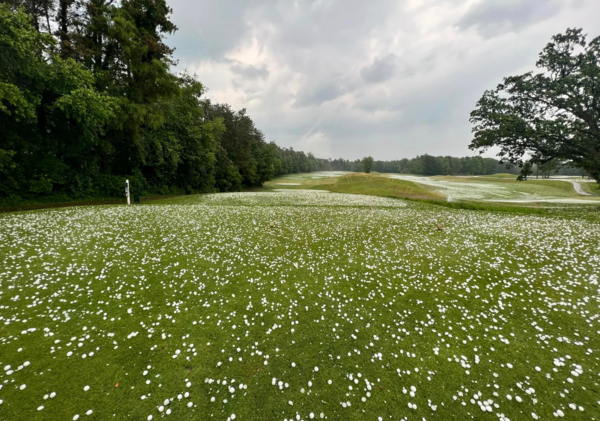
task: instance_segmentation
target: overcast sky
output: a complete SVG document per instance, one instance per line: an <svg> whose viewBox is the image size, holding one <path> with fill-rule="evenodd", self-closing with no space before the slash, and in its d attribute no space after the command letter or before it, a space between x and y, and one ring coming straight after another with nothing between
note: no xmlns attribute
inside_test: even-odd
<svg viewBox="0 0 600 421"><path fill-rule="evenodd" d="M180 30L167 41L175 47L180 69L195 73L208 89L207 96L214 102L225 102L237 109L244 108L269 140L283 146L314 153L318 157L355 159L369 155L382 160L409 158L422 154L463 156L475 154L467 149L471 139L470 113L484 90L494 88L504 77L533 69L537 56L553 35L571 27L581 27L591 38L600 35L600 0L167 0L174 11L172 19Z"/></svg>

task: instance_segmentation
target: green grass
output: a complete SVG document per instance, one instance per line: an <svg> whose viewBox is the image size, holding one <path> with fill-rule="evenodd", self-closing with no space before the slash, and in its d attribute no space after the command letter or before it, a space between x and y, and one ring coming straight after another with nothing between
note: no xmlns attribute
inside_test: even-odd
<svg viewBox="0 0 600 421"><path fill-rule="evenodd" d="M590 193L595 196L600 196L600 184L593 182L595 183L586 182L582 182L580 183L584 191L588 193Z"/></svg>
<svg viewBox="0 0 600 421"><path fill-rule="evenodd" d="M429 190L419 184L408 181L392 179L375 175L366 175L354 174L339 178L336 183L321 184L310 187L316 189L339 193L346 193L399 198L444 199L443 196Z"/></svg>
<svg viewBox="0 0 600 421"><path fill-rule="evenodd" d="M316 419L342 420L413 419L465 420L532 419L531 412L550 420L559 408L570 419L600 420L600 333L598 277L600 270L600 224L588 221L452 209L416 202L314 191L286 191L179 197L136 206L93 206L0 215L0 419L12 420L109 419L155 420L164 417L179 420L235 419L252 420ZM491 412L483 412L478 405L489 400Z"/></svg>

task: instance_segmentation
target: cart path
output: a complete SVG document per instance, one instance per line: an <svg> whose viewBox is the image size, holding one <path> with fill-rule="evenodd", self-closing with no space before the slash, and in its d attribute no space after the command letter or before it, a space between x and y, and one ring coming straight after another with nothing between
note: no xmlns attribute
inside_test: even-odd
<svg viewBox="0 0 600 421"><path fill-rule="evenodd" d="M574 181L570 181L572 184L575 190L579 195L589 196L593 195L592 194L585 192L582 188L581 184L578 182Z"/></svg>

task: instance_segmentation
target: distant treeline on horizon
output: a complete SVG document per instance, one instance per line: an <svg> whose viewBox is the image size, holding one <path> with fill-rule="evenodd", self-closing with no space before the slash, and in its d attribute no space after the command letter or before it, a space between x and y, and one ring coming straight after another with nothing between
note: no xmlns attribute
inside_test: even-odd
<svg viewBox="0 0 600 421"><path fill-rule="evenodd" d="M415 158L386 161L374 161L372 171L383 173L389 173L410 174L430 176L437 175L490 175L500 173L507 173L517 175L521 174L521 168L516 166L508 166L497 159L489 158L483 158L479 156L471 157L435 156L424 154ZM320 170L361 172L363 168L361 159L353 161L341 159L318 159ZM556 166L551 168L540 167L539 176L546 176L555 174L560 175L582 175L582 169L565 166ZM534 177L537 169L534 165Z"/></svg>

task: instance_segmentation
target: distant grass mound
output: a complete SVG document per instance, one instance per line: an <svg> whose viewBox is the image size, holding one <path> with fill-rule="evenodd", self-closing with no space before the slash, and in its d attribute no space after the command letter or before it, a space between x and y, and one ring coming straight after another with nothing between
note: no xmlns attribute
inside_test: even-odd
<svg viewBox="0 0 600 421"><path fill-rule="evenodd" d="M361 173L356 173L340 177L335 184L323 184L312 186L312 189L326 190L332 192L340 193L357 194L385 197L437 200L445 200L444 196L438 193L434 192L419 184L409 181L394 179Z"/></svg>

